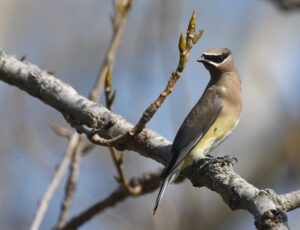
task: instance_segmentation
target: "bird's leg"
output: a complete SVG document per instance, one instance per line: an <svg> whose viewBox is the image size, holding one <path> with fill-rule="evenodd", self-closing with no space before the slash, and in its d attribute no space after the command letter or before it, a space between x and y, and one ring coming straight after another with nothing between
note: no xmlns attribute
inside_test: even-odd
<svg viewBox="0 0 300 230"><path fill-rule="evenodd" d="M192 165L191 167L194 171L195 175L196 174L200 171L213 159L215 159L211 156L207 156L206 154L206 156L198 160L194 160Z"/></svg>

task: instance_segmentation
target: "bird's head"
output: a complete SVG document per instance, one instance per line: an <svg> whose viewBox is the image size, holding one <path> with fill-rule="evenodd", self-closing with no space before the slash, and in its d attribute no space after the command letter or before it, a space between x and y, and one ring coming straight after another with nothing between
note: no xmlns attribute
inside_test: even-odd
<svg viewBox="0 0 300 230"><path fill-rule="evenodd" d="M215 48L205 51L202 55L197 61L202 63L205 67L205 68L211 72L228 72L233 70L234 69L233 62L230 49L224 48Z"/></svg>

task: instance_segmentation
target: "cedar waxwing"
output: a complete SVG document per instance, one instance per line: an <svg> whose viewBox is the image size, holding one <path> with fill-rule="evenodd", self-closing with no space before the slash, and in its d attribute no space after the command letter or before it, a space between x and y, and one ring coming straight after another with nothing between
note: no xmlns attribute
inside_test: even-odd
<svg viewBox="0 0 300 230"><path fill-rule="evenodd" d="M181 171L195 162L205 157L211 150L217 146L228 137L238 124L242 107L241 98L241 84L239 74L234 65L230 50L226 48L216 48L205 51L199 60L210 73L211 78L202 96L185 119L175 137L171 150L173 155L169 163L162 174L162 182L154 208L154 215L167 186L177 178Z"/></svg>

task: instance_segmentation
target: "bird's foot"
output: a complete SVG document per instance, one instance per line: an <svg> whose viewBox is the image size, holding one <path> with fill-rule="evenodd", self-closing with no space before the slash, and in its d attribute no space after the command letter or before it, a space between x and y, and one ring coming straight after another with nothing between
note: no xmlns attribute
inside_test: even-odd
<svg viewBox="0 0 300 230"><path fill-rule="evenodd" d="M193 162L193 163L192 167L196 168L196 170L197 172L204 168L207 165L215 164L219 164L221 166L229 165L233 165L235 161L236 164L238 161L236 157L232 157L228 155L227 155L220 157L214 157L210 155L206 155L205 157L199 160Z"/></svg>
<svg viewBox="0 0 300 230"><path fill-rule="evenodd" d="M215 159L214 157L210 155L206 155L206 156L198 160L194 160L192 166L190 167L194 169L194 173L198 173L200 171L208 164L213 160Z"/></svg>
<svg viewBox="0 0 300 230"><path fill-rule="evenodd" d="M207 172L207 167L213 167L217 166L222 167L231 166L235 163L237 163L237 158L226 155L221 157L213 157L209 155L206 155L205 157L199 160L193 162L193 164L191 168L193 170L193 174L197 175L199 173L203 173Z"/></svg>

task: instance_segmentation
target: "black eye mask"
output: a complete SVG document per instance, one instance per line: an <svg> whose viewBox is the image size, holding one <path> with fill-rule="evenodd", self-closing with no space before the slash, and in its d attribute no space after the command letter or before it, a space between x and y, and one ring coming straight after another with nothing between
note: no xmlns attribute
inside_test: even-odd
<svg viewBox="0 0 300 230"><path fill-rule="evenodd" d="M210 62L218 63L218 64L223 62L229 55L229 53L223 53L225 54L217 55L203 55L205 60L212 61Z"/></svg>

